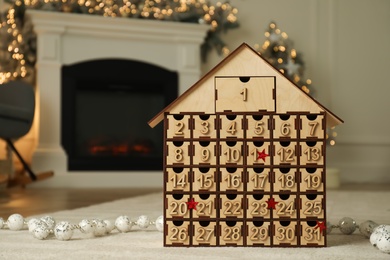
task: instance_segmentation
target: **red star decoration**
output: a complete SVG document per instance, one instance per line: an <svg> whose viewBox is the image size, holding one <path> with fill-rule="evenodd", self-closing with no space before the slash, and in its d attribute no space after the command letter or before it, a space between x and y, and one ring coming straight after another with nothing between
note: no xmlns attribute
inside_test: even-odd
<svg viewBox="0 0 390 260"><path fill-rule="evenodd" d="M270 155L265 153L265 149L262 150L264 151L258 152L257 151L258 156L257 154L257 159L262 159L265 163L265 158Z"/></svg>
<svg viewBox="0 0 390 260"><path fill-rule="evenodd" d="M316 225L315 229L319 228L320 230L320 232L322 232L327 229L324 220L323 222L317 221L317 225Z"/></svg>
<svg viewBox="0 0 390 260"><path fill-rule="evenodd" d="M267 201L265 202L268 204L267 209L275 209L275 205L279 203L275 201L274 198L271 198Z"/></svg>
<svg viewBox="0 0 390 260"><path fill-rule="evenodd" d="M190 201L186 202L186 203L188 207L188 209L195 209L196 211L196 207L198 203L199 202L195 202L193 198L191 198Z"/></svg>

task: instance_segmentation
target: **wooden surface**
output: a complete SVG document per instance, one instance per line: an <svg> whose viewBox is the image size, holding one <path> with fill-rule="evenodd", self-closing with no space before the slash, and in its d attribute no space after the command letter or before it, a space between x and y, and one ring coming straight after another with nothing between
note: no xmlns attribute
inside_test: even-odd
<svg viewBox="0 0 390 260"><path fill-rule="evenodd" d="M162 192L162 190L156 189L28 189L30 188L24 189L15 188L11 189L0 189L0 217L6 218L13 213L19 213L26 217L37 214L43 214L57 211L77 208L124 198L128 198L153 192ZM341 186L341 190L356 191L386 191L390 190L390 184L345 184Z"/></svg>
<svg viewBox="0 0 390 260"><path fill-rule="evenodd" d="M25 189L19 188L5 189L0 189L0 217L7 219L10 214L18 213L26 217L33 215L43 214L58 211L79 208L110 201L142 195L154 192L159 192L163 190L146 188L130 189L74 189Z"/></svg>
<svg viewBox="0 0 390 260"><path fill-rule="evenodd" d="M230 111L234 112L251 111L264 111L275 112L275 77L216 77L215 82L215 86L216 104L215 111L218 112Z"/></svg>
<svg viewBox="0 0 390 260"><path fill-rule="evenodd" d="M245 77L264 76L276 78L276 96L271 98L272 102L276 98L276 113L285 113L293 111L309 111L313 113L325 111L327 118L327 126L332 127L342 123L343 121L286 78L283 74L272 66L253 49L248 45L244 43L235 50L202 78L173 102L165 108L149 121L149 126L154 127L163 120L164 112L168 112L171 114L178 114L184 111L189 112L202 112L212 114L216 113L215 100L215 77L227 77L236 76ZM255 91L255 100L264 96L269 98L270 92L261 93ZM226 101L226 106L219 107L222 109L230 108L232 99L228 99L224 98L224 104ZM238 91L236 97L242 99L243 95ZM270 104L267 103L266 107L270 109ZM219 98L222 93L218 93ZM258 98L256 94L261 94Z"/></svg>
<svg viewBox="0 0 390 260"><path fill-rule="evenodd" d="M232 245L243 246L259 245L264 246L326 246L326 239L322 232L316 231L320 224L326 223L325 186L324 170L325 154L325 114L291 112L287 114L275 114L267 112L225 112L212 115L204 114L200 128L194 129L194 122L200 119L200 115L186 112L179 114L166 114L165 125L166 132L165 189L165 217L168 224L165 229L165 246L228 246ZM202 172L204 168L215 169L218 173L213 179L213 174ZM194 138L194 132L199 132L204 129L202 137ZM213 137L204 135L211 132L215 133ZM225 103L237 103L233 99ZM228 95L221 98L228 100Z"/></svg>

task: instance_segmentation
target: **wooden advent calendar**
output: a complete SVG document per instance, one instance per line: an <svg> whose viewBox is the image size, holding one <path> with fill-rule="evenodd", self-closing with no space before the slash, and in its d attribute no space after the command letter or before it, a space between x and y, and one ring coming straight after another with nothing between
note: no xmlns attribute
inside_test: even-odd
<svg viewBox="0 0 390 260"><path fill-rule="evenodd" d="M265 60L254 50L244 43L182 95L152 119L149 123L152 127L164 120L165 157L164 162L164 246L278 246L321 247L326 246L326 169L325 165L326 135L326 128L342 123L342 120L309 96Z"/></svg>

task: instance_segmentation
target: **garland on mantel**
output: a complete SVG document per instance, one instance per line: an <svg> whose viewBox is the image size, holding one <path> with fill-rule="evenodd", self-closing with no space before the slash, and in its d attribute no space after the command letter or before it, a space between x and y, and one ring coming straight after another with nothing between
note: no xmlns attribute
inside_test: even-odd
<svg viewBox="0 0 390 260"><path fill-rule="evenodd" d="M0 10L0 84L13 80L22 79L33 84L35 76L34 66L36 59L36 37L31 23L29 19L25 18L25 9L31 9L49 11L85 14L118 17L183 22L203 24L207 24L211 26L208 32L205 40L201 47L201 57L204 62L209 52L214 48L221 56L226 45L221 38L222 33L239 26L236 15L238 10L232 6L227 2L223 3L219 2L214 5L207 0L3 0L10 4L8 10Z"/></svg>

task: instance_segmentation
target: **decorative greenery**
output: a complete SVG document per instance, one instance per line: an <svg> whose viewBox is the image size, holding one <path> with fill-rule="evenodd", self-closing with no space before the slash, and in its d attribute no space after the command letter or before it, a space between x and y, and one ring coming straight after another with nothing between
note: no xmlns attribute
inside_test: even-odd
<svg viewBox="0 0 390 260"><path fill-rule="evenodd" d="M211 25L204 42L201 47L201 59L206 62L207 55L212 49L216 49L219 54L222 54L222 50L226 45L221 38L222 33L239 26L236 15L238 11L227 2L223 3L219 2L213 6L208 0L4 0L10 4L9 10L0 13L0 35L1 39L0 46L0 84L12 80L20 78L24 78L33 83L35 73L34 69L36 49L36 37L32 29L32 25L25 17L25 10L28 9L96 15L115 17L159 20L194 23L205 24Z"/></svg>

